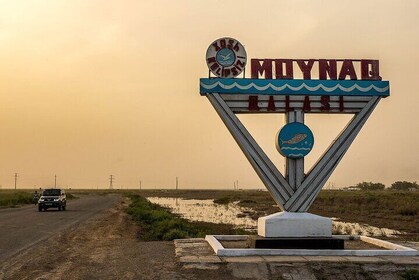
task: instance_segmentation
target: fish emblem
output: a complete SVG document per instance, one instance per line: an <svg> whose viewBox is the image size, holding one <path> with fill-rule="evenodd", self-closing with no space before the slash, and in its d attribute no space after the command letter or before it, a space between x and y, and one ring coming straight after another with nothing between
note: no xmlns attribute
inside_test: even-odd
<svg viewBox="0 0 419 280"><path fill-rule="evenodd" d="M307 134L304 134L301 133L297 134L293 137L290 139L286 141L281 140L282 144L290 144L290 145L299 143L300 142L307 138Z"/></svg>

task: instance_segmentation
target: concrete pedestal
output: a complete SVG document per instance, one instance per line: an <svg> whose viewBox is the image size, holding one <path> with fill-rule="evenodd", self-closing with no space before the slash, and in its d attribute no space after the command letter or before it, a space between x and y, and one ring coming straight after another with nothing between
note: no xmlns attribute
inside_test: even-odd
<svg viewBox="0 0 419 280"><path fill-rule="evenodd" d="M268 216L262 217L258 219L258 235L265 237L332 237L332 219L308 213L280 212Z"/></svg>

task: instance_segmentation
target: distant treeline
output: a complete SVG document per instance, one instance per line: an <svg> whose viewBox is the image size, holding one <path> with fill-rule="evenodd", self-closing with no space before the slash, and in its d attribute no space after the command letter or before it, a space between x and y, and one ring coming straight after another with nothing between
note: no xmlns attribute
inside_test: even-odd
<svg viewBox="0 0 419 280"><path fill-rule="evenodd" d="M419 184L416 182L398 181L394 183L388 188L387 187L388 190L407 191L415 191L419 190ZM349 187L346 189L355 189L369 191L374 191L387 189L385 185L381 183L366 182L362 182L360 183L359 183L354 186Z"/></svg>

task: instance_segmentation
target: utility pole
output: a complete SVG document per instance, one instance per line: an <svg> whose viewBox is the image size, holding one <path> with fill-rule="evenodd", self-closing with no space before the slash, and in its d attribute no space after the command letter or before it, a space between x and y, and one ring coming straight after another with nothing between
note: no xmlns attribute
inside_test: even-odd
<svg viewBox="0 0 419 280"><path fill-rule="evenodd" d="M14 178L14 187L16 191L17 183L18 173L15 173Z"/></svg>
<svg viewBox="0 0 419 280"><path fill-rule="evenodd" d="M57 176L55 173L54 179L55 177L54 182L54 188L58 187L57 186Z"/></svg>
<svg viewBox="0 0 419 280"><path fill-rule="evenodd" d="M178 177L176 177L176 190L178 190Z"/></svg>
<svg viewBox="0 0 419 280"><path fill-rule="evenodd" d="M113 184L115 177L114 179L114 175L110 175L109 181L110 183L109 188L112 189L113 189Z"/></svg>
<svg viewBox="0 0 419 280"><path fill-rule="evenodd" d="M140 185L140 191L142 187L142 181L140 179L140 183L139 187Z"/></svg>
<svg viewBox="0 0 419 280"><path fill-rule="evenodd" d="M234 190L236 190L236 182L234 180L233 184L234 188L233 186Z"/></svg>

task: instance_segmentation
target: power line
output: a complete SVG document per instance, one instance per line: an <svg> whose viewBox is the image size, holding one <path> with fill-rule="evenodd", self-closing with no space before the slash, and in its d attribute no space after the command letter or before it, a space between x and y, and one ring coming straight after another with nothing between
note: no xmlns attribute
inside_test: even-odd
<svg viewBox="0 0 419 280"><path fill-rule="evenodd" d="M115 177L114 179L114 175L110 175L109 181L110 183L109 188L112 189L113 189L113 184Z"/></svg>
<svg viewBox="0 0 419 280"><path fill-rule="evenodd" d="M18 173L15 173L14 178L14 185L15 191L17 187L17 183Z"/></svg>

